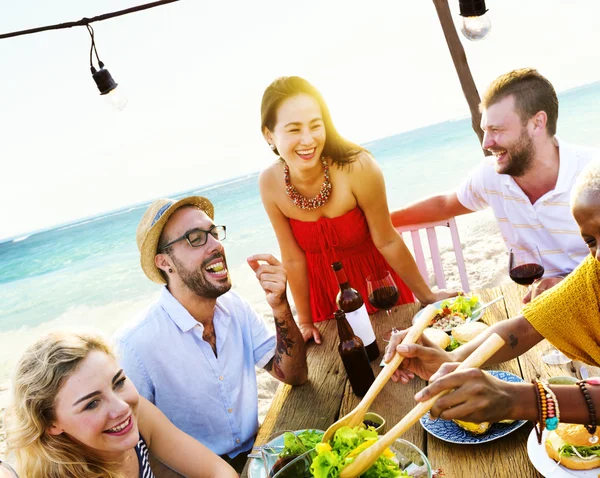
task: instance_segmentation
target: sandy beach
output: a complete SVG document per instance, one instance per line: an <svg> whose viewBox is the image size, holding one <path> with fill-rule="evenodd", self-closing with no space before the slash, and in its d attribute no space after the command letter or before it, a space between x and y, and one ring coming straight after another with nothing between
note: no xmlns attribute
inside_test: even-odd
<svg viewBox="0 0 600 478"><path fill-rule="evenodd" d="M458 227L471 289L474 290L492 287L509 280L506 270L507 252L491 212L486 211L457 218ZM262 291L250 269L245 266L233 271L232 276L235 289L244 297L252 297L251 303L259 313L264 315L267 325L274 330L273 321L262 295ZM451 245L449 232L442 230L438 235L448 289L461 289L460 280ZM118 303L113 304L114 311L104 322L99 332L108 337L126 320L154 299L154 295L132 305L128 304L127 309L120 309ZM257 371L259 412L259 419L263 421L279 383L262 369ZM29 343L17 343L11 350L0 354L0 363L12 370L21 352ZM87 310L74 310L67 319L61 318L60 327L80 328L81 316L84 312L89 322L96 322L88 316L94 311ZM0 415L10 401L8 376L0 378ZM36 328L35 337L31 337L30 341L35 340L39 335L55 328L57 324L50 322L40 329ZM0 456L4 456L5 446L5 437L0 426ZM430 283L435 283L431 272ZM410 241L406 241L410 248Z"/></svg>

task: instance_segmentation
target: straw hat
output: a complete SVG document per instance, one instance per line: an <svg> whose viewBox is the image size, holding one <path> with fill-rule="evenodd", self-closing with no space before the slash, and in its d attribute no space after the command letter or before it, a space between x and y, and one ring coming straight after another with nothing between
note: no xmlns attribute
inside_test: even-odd
<svg viewBox="0 0 600 478"><path fill-rule="evenodd" d="M165 284L166 282L160 270L155 264L155 257L157 253L158 244L161 233L170 216L178 209L186 205L193 205L204 212L212 219L214 219L214 206L207 198L199 196L190 196L177 201L172 199L160 199L153 202L148 208L144 214L138 226L136 233L136 240L138 248L140 252L140 261L142 269L148 278L154 282L161 284Z"/></svg>

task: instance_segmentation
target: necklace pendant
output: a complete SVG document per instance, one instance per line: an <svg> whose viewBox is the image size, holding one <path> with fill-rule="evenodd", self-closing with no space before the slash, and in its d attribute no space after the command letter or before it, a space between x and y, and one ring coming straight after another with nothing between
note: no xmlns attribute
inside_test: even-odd
<svg viewBox="0 0 600 478"><path fill-rule="evenodd" d="M305 210L314 210L326 204L330 196L332 188L329 178L329 168L326 158L321 158L324 171L324 181L318 194L312 198L307 198L298 192L296 188L291 183L288 164L284 164L284 174L286 195L290 198L296 207Z"/></svg>

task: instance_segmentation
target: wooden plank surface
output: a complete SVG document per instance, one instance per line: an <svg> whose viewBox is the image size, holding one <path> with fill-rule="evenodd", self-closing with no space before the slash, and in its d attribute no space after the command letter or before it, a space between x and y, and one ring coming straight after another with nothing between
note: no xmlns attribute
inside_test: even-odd
<svg viewBox="0 0 600 478"><path fill-rule="evenodd" d="M442 469L446 478L477 477L541 477L531 464L526 451L526 441L531 428L529 424L506 436L491 442L473 445L463 444L451 444L427 434L427 455L433 467ZM481 320L490 326L500 321L508 319L504 299L487 308ZM507 371L521 377L521 372L518 360L514 359L508 362L490 367L490 369ZM507 292L499 287L475 292L479 297L481 302L487 302Z"/></svg>
<svg viewBox="0 0 600 478"><path fill-rule="evenodd" d="M381 433L383 434L391 428L415 406L414 394L425 386L425 382L418 378L407 384L396 384L390 381L381 391L371 406L370 411L376 412L386 420L386 425ZM420 304L411 304L393 309L390 316L383 312L379 312L373 316L372 321L382 357L371 363L376 376L381 370L380 363L383 356L386 344L381 338L393 327L404 329L410 326L412 318L420 309ZM345 388L340 417L348 413L356 407L361 399L353 394L349 382ZM402 438L413 443L424 450L426 445L424 430L419 426L413 426Z"/></svg>
<svg viewBox="0 0 600 478"><path fill-rule="evenodd" d="M317 323L323 340L321 345L317 345L312 341L307 348L308 373L308 379L306 383L298 387L281 384L278 389L271 405L257 436L256 445L264 443L272 434L287 430L294 430L311 428L325 430L337 419L342 400L347 377L337 350L338 343L337 336L337 326L334 320ZM242 472L242 477L247 476L248 463Z"/></svg>

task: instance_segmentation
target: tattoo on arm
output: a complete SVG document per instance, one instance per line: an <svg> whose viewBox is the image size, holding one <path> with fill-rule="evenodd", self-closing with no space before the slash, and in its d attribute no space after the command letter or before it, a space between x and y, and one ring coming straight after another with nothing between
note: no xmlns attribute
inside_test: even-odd
<svg viewBox="0 0 600 478"><path fill-rule="evenodd" d="M277 341L275 355L264 367L269 373L274 369L276 376L282 380L285 378L285 374L281 367L281 363L284 355L291 356L291 352L294 345L295 341L290 335L289 328L286 324L285 319L274 317L277 334Z"/></svg>
<svg viewBox="0 0 600 478"><path fill-rule="evenodd" d="M512 349L516 348L518 344L518 339L514 334L510 334L508 338L509 338L509 344Z"/></svg>

